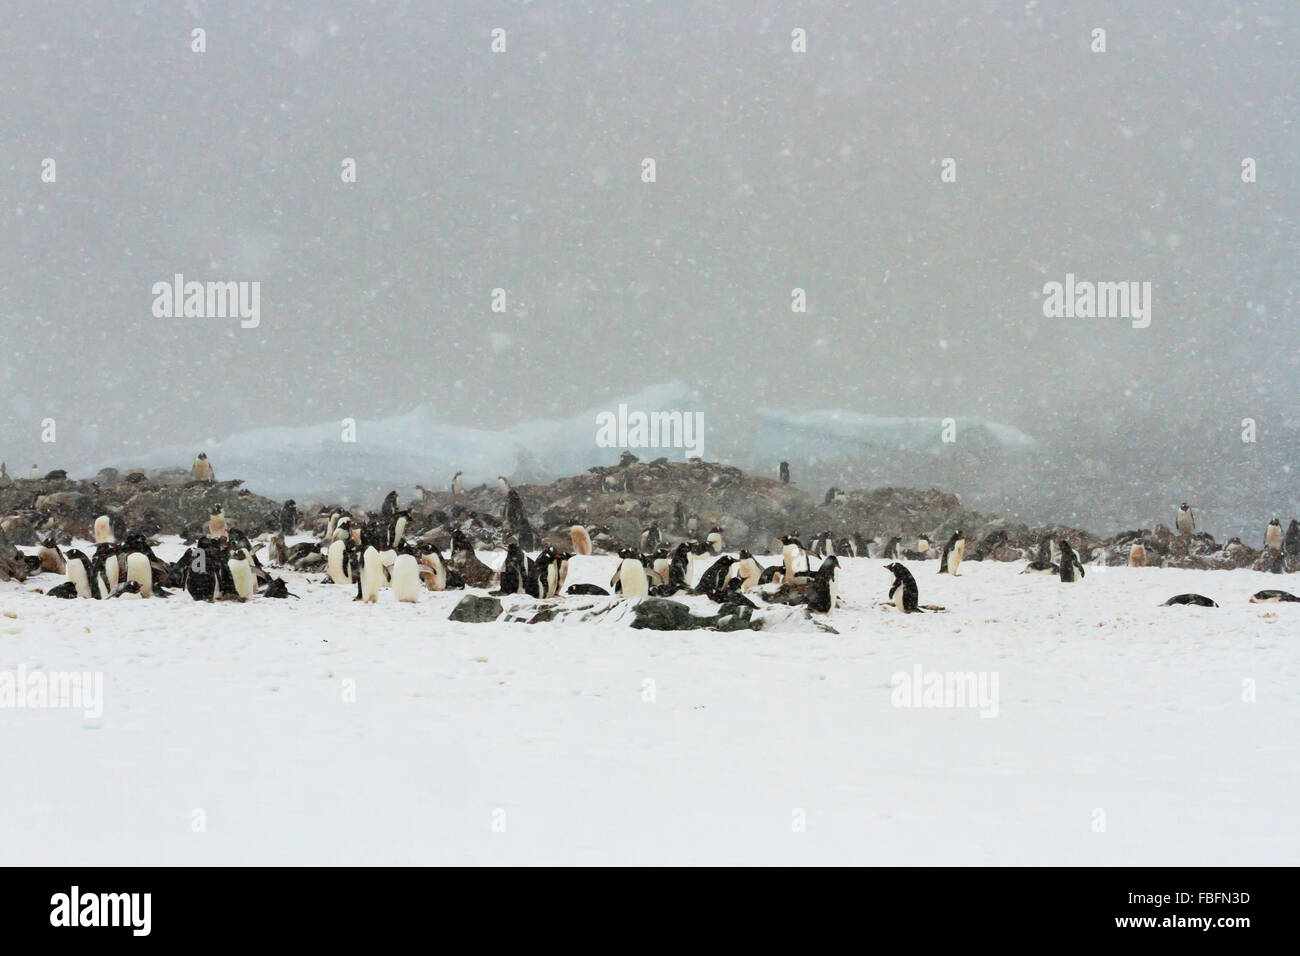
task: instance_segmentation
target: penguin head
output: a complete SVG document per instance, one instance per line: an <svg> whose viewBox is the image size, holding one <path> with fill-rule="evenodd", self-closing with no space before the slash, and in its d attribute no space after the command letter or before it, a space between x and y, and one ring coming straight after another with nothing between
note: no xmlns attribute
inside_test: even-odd
<svg viewBox="0 0 1300 956"><path fill-rule="evenodd" d="M199 460L206 460L207 456L204 452L199 452L197 456Z"/></svg>
<svg viewBox="0 0 1300 956"><path fill-rule="evenodd" d="M241 547L233 548L230 556L233 561L246 561L248 557L247 551Z"/></svg>
<svg viewBox="0 0 1300 956"><path fill-rule="evenodd" d="M619 551L618 554L621 559L635 559L639 557L639 554L637 550L632 548L624 548Z"/></svg>
<svg viewBox="0 0 1300 956"><path fill-rule="evenodd" d="M210 514L215 515L220 515L222 512L222 506L219 504L213 504Z"/></svg>
<svg viewBox="0 0 1300 956"><path fill-rule="evenodd" d="M894 562L885 566L885 570L889 571L896 579L902 577L906 570L902 565L896 562Z"/></svg>

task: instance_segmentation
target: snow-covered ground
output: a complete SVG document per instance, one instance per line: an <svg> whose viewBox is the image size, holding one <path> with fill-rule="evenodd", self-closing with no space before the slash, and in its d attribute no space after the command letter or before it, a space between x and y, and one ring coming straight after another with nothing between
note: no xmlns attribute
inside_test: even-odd
<svg viewBox="0 0 1300 956"><path fill-rule="evenodd" d="M0 776L0 864L675 864L1284 864L1297 860L1300 604L1247 604L1258 588L1300 589L1300 582L1265 574L1089 567L1087 579L1071 586L1003 564L967 562L959 578L937 576L937 561L914 564L923 603L946 605L949 612L905 616L882 606L890 577L878 560L846 559L834 634L810 630L730 633L637 631L618 624L457 624L446 619L461 593L423 594L421 604L354 605L352 590L285 575L300 600L197 604L180 592L168 600L60 601L33 593L56 578L0 585L0 673L98 672L103 676L102 716L76 709L0 708L6 769ZM899 707L917 669L946 676L971 673L985 694L970 707ZM570 580L608 584L613 558L575 558ZM1208 594L1221 608L1159 607L1165 598L1187 590Z"/></svg>

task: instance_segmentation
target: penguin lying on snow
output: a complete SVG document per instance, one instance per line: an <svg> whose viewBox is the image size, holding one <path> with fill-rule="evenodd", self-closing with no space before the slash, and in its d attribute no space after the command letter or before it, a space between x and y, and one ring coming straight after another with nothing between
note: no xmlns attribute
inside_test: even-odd
<svg viewBox="0 0 1300 956"><path fill-rule="evenodd" d="M1205 596L1194 593L1184 593L1172 597L1160 606L1193 605L1208 607L1219 607L1219 605L1211 599Z"/></svg>
<svg viewBox="0 0 1300 956"><path fill-rule="evenodd" d="M1256 592L1249 600L1250 603L1268 603L1291 602L1300 602L1300 597L1285 591L1273 589L1267 589Z"/></svg>

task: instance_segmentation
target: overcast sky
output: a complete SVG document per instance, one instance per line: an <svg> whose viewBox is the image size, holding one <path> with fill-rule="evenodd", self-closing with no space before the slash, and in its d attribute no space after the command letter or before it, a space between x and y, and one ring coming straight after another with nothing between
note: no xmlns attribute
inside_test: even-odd
<svg viewBox="0 0 1300 956"><path fill-rule="evenodd" d="M426 402L450 423L493 428L570 413L675 377L706 393L719 454L744 452L755 406L850 409L889 415L980 415L1064 446L1081 435L1234 429L1243 417L1294 426L1300 338L1297 316L1300 4L1281 2L743 2L200 2L5 0L0 5L0 320L1 458L50 468L267 425L383 417ZM1082 279L1151 282L1154 316L1145 330L1122 318L1044 318L1041 289L1070 272ZM152 286L179 273L192 280L260 282L260 326L244 330L237 319L154 317ZM57 445L40 444L43 419L57 421ZM791 313L792 288L806 289L808 313ZM491 312L493 288L506 289L508 312ZM791 51L793 29L807 31L807 53ZM192 52L192 29L206 30L206 53ZM955 159L956 182L940 182L944 158ZM344 158L356 160L356 183L341 181ZM1242 183L1245 158L1257 161L1257 182ZM490 51L495 27L505 29L506 52ZM656 182L641 181L644 158L656 160ZM1106 52L1092 52L1094 28L1105 29ZM56 181L42 182L44 159L55 160Z"/></svg>

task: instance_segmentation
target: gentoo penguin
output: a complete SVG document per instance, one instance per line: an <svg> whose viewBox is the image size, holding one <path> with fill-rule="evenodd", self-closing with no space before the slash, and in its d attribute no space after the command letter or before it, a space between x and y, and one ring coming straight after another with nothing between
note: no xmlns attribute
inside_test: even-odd
<svg viewBox="0 0 1300 956"><path fill-rule="evenodd" d="M505 476L498 475L498 486L501 493L505 493L509 492L511 486Z"/></svg>
<svg viewBox="0 0 1300 956"><path fill-rule="evenodd" d="M901 542L901 536L890 537L880 556L883 559L896 560L898 557L898 548Z"/></svg>
<svg viewBox="0 0 1300 956"><path fill-rule="evenodd" d="M537 596L543 599L552 598L562 593L563 585L562 576L564 572L563 561L559 552L552 547L548 547L539 554L536 564Z"/></svg>
<svg viewBox="0 0 1300 956"><path fill-rule="evenodd" d="M1131 546L1127 563L1129 567L1146 567L1146 553L1144 545L1139 541Z"/></svg>
<svg viewBox="0 0 1300 956"><path fill-rule="evenodd" d="M295 499L287 499L283 504L281 510L279 520L280 533L286 537L294 533L298 522L298 515Z"/></svg>
<svg viewBox="0 0 1300 956"><path fill-rule="evenodd" d="M120 583L121 575L121 561L119 557L119 545L107 542L97 546L92 562L93 573L99 581L100 590L105 592L110 591Z"/></svg>
<svg viewBox="0 0 1300 956"><path fill-rule="evenodd" d="M813 576L807 589L807 604L810 610L819 613L829 613L834 609L838 595L838 577L839 561L833 554L826 557Z"/></svg>
<svg viewBox="0 0 1300 956"><path fill-rule="evenodd" d="M61 584L55 586L44 592L45 596L63 599L75 599L79 596L76 587L72 581L66 581Z"/></svg>
<svg viewBox="0 0 1300 956"><path fill-rule="evenodd" d="M1282 550L1283 542L1283 534L1279 519L1275 517L1269 523L1266 529L1265 540L1265 548L1280 551Z"/></svg>
<svg viewBox="0 0 1300 956"><path fill-rule="evenodd" d="M571 541L574 549L574 553L580 555L592 555L592 547L590 535L585 527L576 523L569 530Z"/></svg>
<svg viewBox="0 0 1300 956"><path fill-rule="evenodd" d="M1289 524L1284 537L1283 546L1283 553L1290 555L1295 555L1300 554L1300 522L1293 518Z"/></svg>
<svg viewBox="0 0 1300 956"><path fill-rule="evenodd" d="M812 550L815 555L822 557L834 554L834 543L830 531L826 530L822 534L815 537L812 542Z"/></svg>
<svg viewBox="0 0 1300 956"><path fill-rule="evenodd" d="M1249 603L1268 603L1291 602L1300 602L1300 597L1285 591L1273 589L1267 589L1256 592L1249 600Z"/></svg>
<svg viewBox="0 0 1300 956"><path fill-rule="evenodd" d="M463 494L463 483L462 476L463 472L457 471L453 477L451 484L451 491L454 499Z"/></svg>
<svg viewBox="0 0 1300 956"><path fill-rule="evenodd" d="M1192 534L1195 530L1195 522L1194 517L1187 503L1183 502L1178 510L1176 518L1176 529L1181 534Z"/></svg>
<svg viewBox="0 0 1300 956"><path fill-rule="evenodd" d="M127 554L126 569L126 580L138 583L141 596L145 598L151 597L153 588L152 569L148 557L141 550L132 550Z"/></svg>
<svg viewBox="0 0 1300 956"><path fill-rule="evenodd" d="M508 545L506 555L499 576L499 591L504 594L516 594L525 593L527 589L527 582L530 575L530 561L516 542L512 542Z"/></svg>
<svg viewBox="0 0 1300 956"><path fill-rule="evenodd" d="M400 547L403 543L410 516L410 509L403 509L395 512L392 518L391 532L389 546L395 549Z"/></svg>
<svg viewBox="0 0 1300 956"><path fill-rule="evenodd" d="M955 576L959 576L958 568L964 557L966 541L961 531L956 530L945 545L943 549L939 574L949 573Z"/></svg>
<svg viewBox="0 0 1300 956"><path fill-rule="evenodd" d="M713 591L724 589L732 565L735 561L729 556L723 555L707 568L701 576L692 593L707 594Z"/></svg>
<svg viewBox="0 0 1300 956"><path fill-rule="evenodd" d="M214 564L218 560L216 544L209 538L205 536L199 539L195 548L189 550L182 558L183 565L181 586L194 600L212 602L220 595L218 584L218 575L214 573Z"/></svg>
<svg viewBox="0 0 1300 956"><path fill-rule="evenodd" d="M214 472L210 463L205 453L200 451L194 461L191 470L192 477L196 480L210 482L214 480Z"/></svg>
<svg viewBox="0 0 1300 956"><path fill-rule="evenodd" d="M208 523L208 535L214 539L219 539L228 536L228 531L227 522L220 504L213 505Z"/></svg>
<svg viewBox="0 0 1300 956"><path fill-rule="evenodd" d="M673 530L679 532L684 530L685 515L683 506L680 500L676 500L674 505L673 518Z"/></svg>
<svg viewBox="0 0 1300 956"><path fill-rule="evenodd" d="M234 586L234 591L241 603L253 597L256 589L256 585L248 552L242 548L236 548L231 553L227 564Z"/></svg>
<svg viewBox="0 0 1300 956"><path fill-rule="evenodd" d="M723 529L717 526L713 526L706 538L706 543L713 554L720 554L723 550L724 546L723 541Z"/></svg>
<svg viewBox="0 0 1300 956"><path fill-rule="evenodd" d="M70 549L66 556L65 563L65 572L69 580L75 586L77 597L90 599L98 598L99 594L92 575L92 566L89 558L82 552L76 549Z"/></svg>
<svg viewBox="0 0 1300 956"><path fill-rule="evenodd" d="M778 539L782 544L783 583L793 583L797 575L809 573L810 568L807 554L803 549L800 541L797 536L789 535Z"/></svg>
<svg viewBox="0 0 1300 956"><path fill-rule="evenodd" d="M381 505L381 516L386 520L390 519L395 515L398 510L399 504L397 490L390 490L385 497Z"/></svg>
<svg viewBox="0 0 1300 956"><path fill-rule="evenodd" d="M644 566L638 553L633 549L623 549L619 554L621 561L616 574L619 589L624 598L643 597L648 596L649 586Z"/></svg>
<svg viewBox="0 0 1300 956"><path fill-rule="evenodd" d="M656 521L652 521L649 527L642 532L640 541L642 553L653 553L658 551L660 547L662 539L661 533Z"/></svg>
<svg viewBox="0 0 1300 956"><path fill-rule="evenodd" d="M927 535L922 534L918 536L915 550L924 556L929 550L931 543Z"/></svg>
<svg viewBox="0 0 1300 956"><path fill-rule="evenodd" d="M116 539L112 529L112 523L110 518L106 513L95 519L93 531L93 539L96 544L115 541ZM1280 538L1280 527L1279 529L1279 540Z"/></svg>
<svg viewBox="0 0 1300 956"><path fill-rule="evenodd" d="M751 600L744 596L741 590L739 578L731 578L724 589L711 591L708 596L711 601L720 604L728 604L756 609L758 607Z"/></svg>
<svg viewBox="0 0 1300 956"><path fill-rule="evenodd" d="M782 484L790 484L790 467L788 461L782 461L779 465L779 477Z"/></svg>
<svg viewBox="0 0 1300 956"><path fill-rule="evenodd" d="M344 540L337 538L330 543L327 553L327 568L330 579L336 584L343 584L351 582L347 561L347 546Z"/></svg>
<svg viewBox="0 0 1300 956"><path fill-rule="evenodd" d="M900 563L894 562L884 568L893 574L894 579L890 587L889 598L899 610L905 613L919 612L919 590L915 580L909 570Z"/></svg>
<svg viewBox="0 0 1300 956"><path fill-rule="evenodd" d="M140 584L136 581L132 580L128 580L123 582L114 588L107 597L112 598L140 598L143 596Z"/></svg>
<svg viewBox="0 0 1300 956"><path fill-rule="evenodd" d="M452 586L454 582L453 572L469 587L489 587L495 574L488 566L478 559L471 541L464 531L458 529L452 533L452 547L448 562L448 587Z"/></svg>
<svg viewBox="0 0 1300 956"><path fill-rule="evenodd" d="M421 585L418 560L410 551L404 550L397 557L393 565L391 580L391 585L395 599L399 602L418 603L418 595Z"/></svg>
<svg viewBox="0 0 1300 956"><path fill-rule="evenodd" d="M671 596L681 590L688 590L691 586L691 574L693 559L690 547L683 541L673 551L670 558L665 589L665 596Z"/></svg>
<svg viewBox="0 0 1300 956"><path fill-rule="evenodd" d="M1076 580L1076 570L1078 579L1086 576L1083 565L1071 545L1062 538L1059 542L1060 556L1059 577L1062 582L1071 583Z"/></svg>
<svg viewBox="0 0 1300 956"><path fill-rule="evenodd" d="M361 571L358 577L358 591L355 600L365 603L377 603L379 592L385 577L381 558L379 552L372 544L365 548L362 559Z"/></svg>
<svg viewBox="0 0 1300 956"><path fill-rule="evenodd" d="M40 542L37 553L39 560L40 568L44 571L61 574L65 572L66 563L65 558L52 533Z"/></svg>
<svg viewBox="0 0 1300 956"><path fill-rule="evenodd" d="M741 550L737 562L729 569L728 580L735 578L740 579L740 590L745 591L757 586L764 569L747 550Z"/></svg>
<svg viewBox="0 0 1300 956"><path fill-rule="evenodd" d="M1219 605L1211 599L1205 596L1194 593L1185 593L1173 596L1161 605L1164 606L1187 605L1194 605L1208 607L1219 607Z"/></svg>
<svg viewBox="0 0 1300 956"><path fill-rule="evenodd" d="M436 547L428 546L428 549L420 556L420 576L428 590L437 591L447 590L447 570L440 553Z"/></svg>

